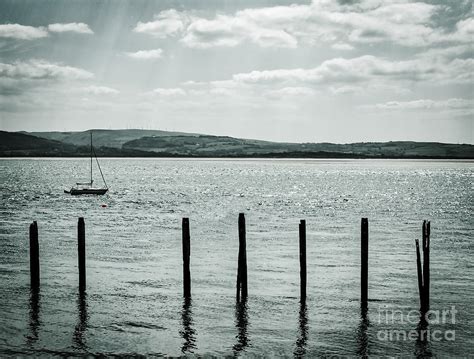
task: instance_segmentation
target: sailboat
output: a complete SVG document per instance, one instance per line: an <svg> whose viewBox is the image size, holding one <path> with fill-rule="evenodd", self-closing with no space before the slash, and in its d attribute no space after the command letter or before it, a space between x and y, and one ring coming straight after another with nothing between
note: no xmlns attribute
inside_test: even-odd
<svg viewBox="0 0 474 359"><path fill-rule="evenodd" d="M92 143L92 131L90 131L90 141L91 139L90 145L91 149L90 154L90 182L80 183L82 182L77 182L75 187L73 187L69 190L64 190L64 192L73 195L93 194L96 195L104 195L108 191L108 187L104 177ZM93 188L93 157L95 157L98 167L104 183L106 188Z"/></svg>

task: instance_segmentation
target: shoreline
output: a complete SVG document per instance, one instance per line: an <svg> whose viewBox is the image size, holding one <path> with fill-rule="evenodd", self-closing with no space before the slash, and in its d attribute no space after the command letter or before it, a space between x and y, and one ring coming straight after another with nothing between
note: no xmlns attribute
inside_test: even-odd
<svg viewBox="0 0 474 359"><path fill-rule="evenodd" d="M99 158L112 159L128 159L153 160L157 159L164 160L214 160L218 161L237 160L262 160L283 161L287 160L302 161L308 160L317 161L348 161L346 160L357 161L372 160L383 161L387 160L394 161L417 161L422 162L426 161L441 162L457 162L474 163L474 158L466 157L467 158L451 157L262 157L258 156L252 157L209 156L208 157L200 156L147 156L143 157L137 156L102 156ZM12 160L35 159L56 159L58 160L63 159L68 160L89 158L86 155L82 156L4 156L0 155L0 160Z"/></svg>

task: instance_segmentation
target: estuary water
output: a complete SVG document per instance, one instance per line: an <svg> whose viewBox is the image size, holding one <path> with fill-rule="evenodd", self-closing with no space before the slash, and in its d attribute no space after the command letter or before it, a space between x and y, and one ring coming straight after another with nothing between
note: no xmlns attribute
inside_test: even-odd
<svg viewBox="0 0 474 359"><path fill-rule="evenodd" d="M466 356L474 353L474 315L473 311L474 163L458 161L342 160L101 159L101 165L110 190L106 196L71 196L62 192L78 180L87 180L89 159L1 159L0 164L0 356L35 355L134 354L176 356L187 354L218 356L380 356ZM424 338L420 338L417 311L419 307L416 266L415 238L421 239L422 220L431 220L431 307L434 317ZM237 220L239 212L245 212L247 225L247 254L249 297L246 305L236 305L235 294L238 248ZM366 316L360 311L360 217L369 218L369 302ZM30 293L29 275L28 227L32 220L38 221L42 288L37 295ZM182 297L181 217L190 217L192 300L185 302ZM305 307L299 301L298 220L307 220L308 299ZM86 218L87 294L78 294L77 243L77 217ZM100 175L95 167L94 179L100 184ZM445 311L445 318L437 317L436 311Z"/></svg>

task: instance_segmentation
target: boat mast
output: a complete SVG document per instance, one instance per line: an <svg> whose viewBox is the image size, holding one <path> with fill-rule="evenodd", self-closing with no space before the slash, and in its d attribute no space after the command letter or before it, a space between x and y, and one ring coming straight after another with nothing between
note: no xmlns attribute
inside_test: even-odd
<svg viewBox="0 0 474 359"><path fill-rule="evenodd" d="M104 183L107 189L108 189L107 182L106 184L105 177L103 175L103 173L101 169L100 164L98 160L97 155L94 149L93 150L94 154L99 170Z"/></svg>
<svg viewBox="0 0 474 359"><path fill-rule="evenodd" d="M92 138L92 130L90 130L90 140L91 144L90 153L90 182L91 186L93 185L93 181L92 177L93 173L92 174L93 156Z"/></svg>

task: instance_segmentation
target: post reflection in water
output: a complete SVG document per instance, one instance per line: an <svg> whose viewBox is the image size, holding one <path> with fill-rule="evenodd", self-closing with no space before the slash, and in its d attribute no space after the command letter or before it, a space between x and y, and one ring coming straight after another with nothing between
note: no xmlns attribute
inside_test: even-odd
<svg viewBox="0 0 474 359"><path fill-rule="evenodd" d="M79 290L77 298L78 320L74 330L73 341L76 347L81 350L87 350L86 339L86 334L88 326L88 321L89 317L88 312L87 295L85 291Z"/></svg>
<svg viewBox="0 0 474 359"><path fill-rule="evenodd" d="M424 315L422 314L416 330L418 335L415 345L415 356L419 358L431 357L432 353L429 345L429 341L428 334L429 336L428 328L428 324L426 320Z"/></svg>
<svg viewBox="0 0 474 359"><path fill-rule="evenodd" d="M369 349L368 330L369 325L370 327L370 322L367 315L368 310L366 306L361 305L361 317L357 331L357 355L366 359L369 355Z"/></svg>
<svg viewBox="0 0 474 359"><path fill-rule="evenodd" d="M250 341L248 337L248 326L247 301L241 302L236 302L235 315L236 319L235 324L238 331L237 337L237 343L233 347L234 356L238 356L238 354L246 349L249 345Z"/></svg>
<svg viewBox="0 0 474 359"><path fill-rule="evenodd" d="M303 357L306 353L306 349L308 333L308 320L306 300L305 302L304 300L300 302L299 319L299 335L296 341L296 347L294 353L294 357Z"/></svg>
<svg viewBox="0 0 474 359"><path fill-rule="evenodd" d="M184 341L181 351L183 354L187 353L193 353L194 350L197 349L196 342L196 332L193 326L194 322L192 316L192 302L191 298L185 298L183 303L182 312L182 323L183 329L180 333Z"/></svg>
<svg viewBox="0 0 474 359"><path fill-rule="evenodd" d="M40 299L40 293L39 288L33 288L30 290L29 309L29 332L26 338L28 343L26 344L31 345L38 340L38 336L39 328L41 323L40 318L40 306L41 308Z"/></svg>

